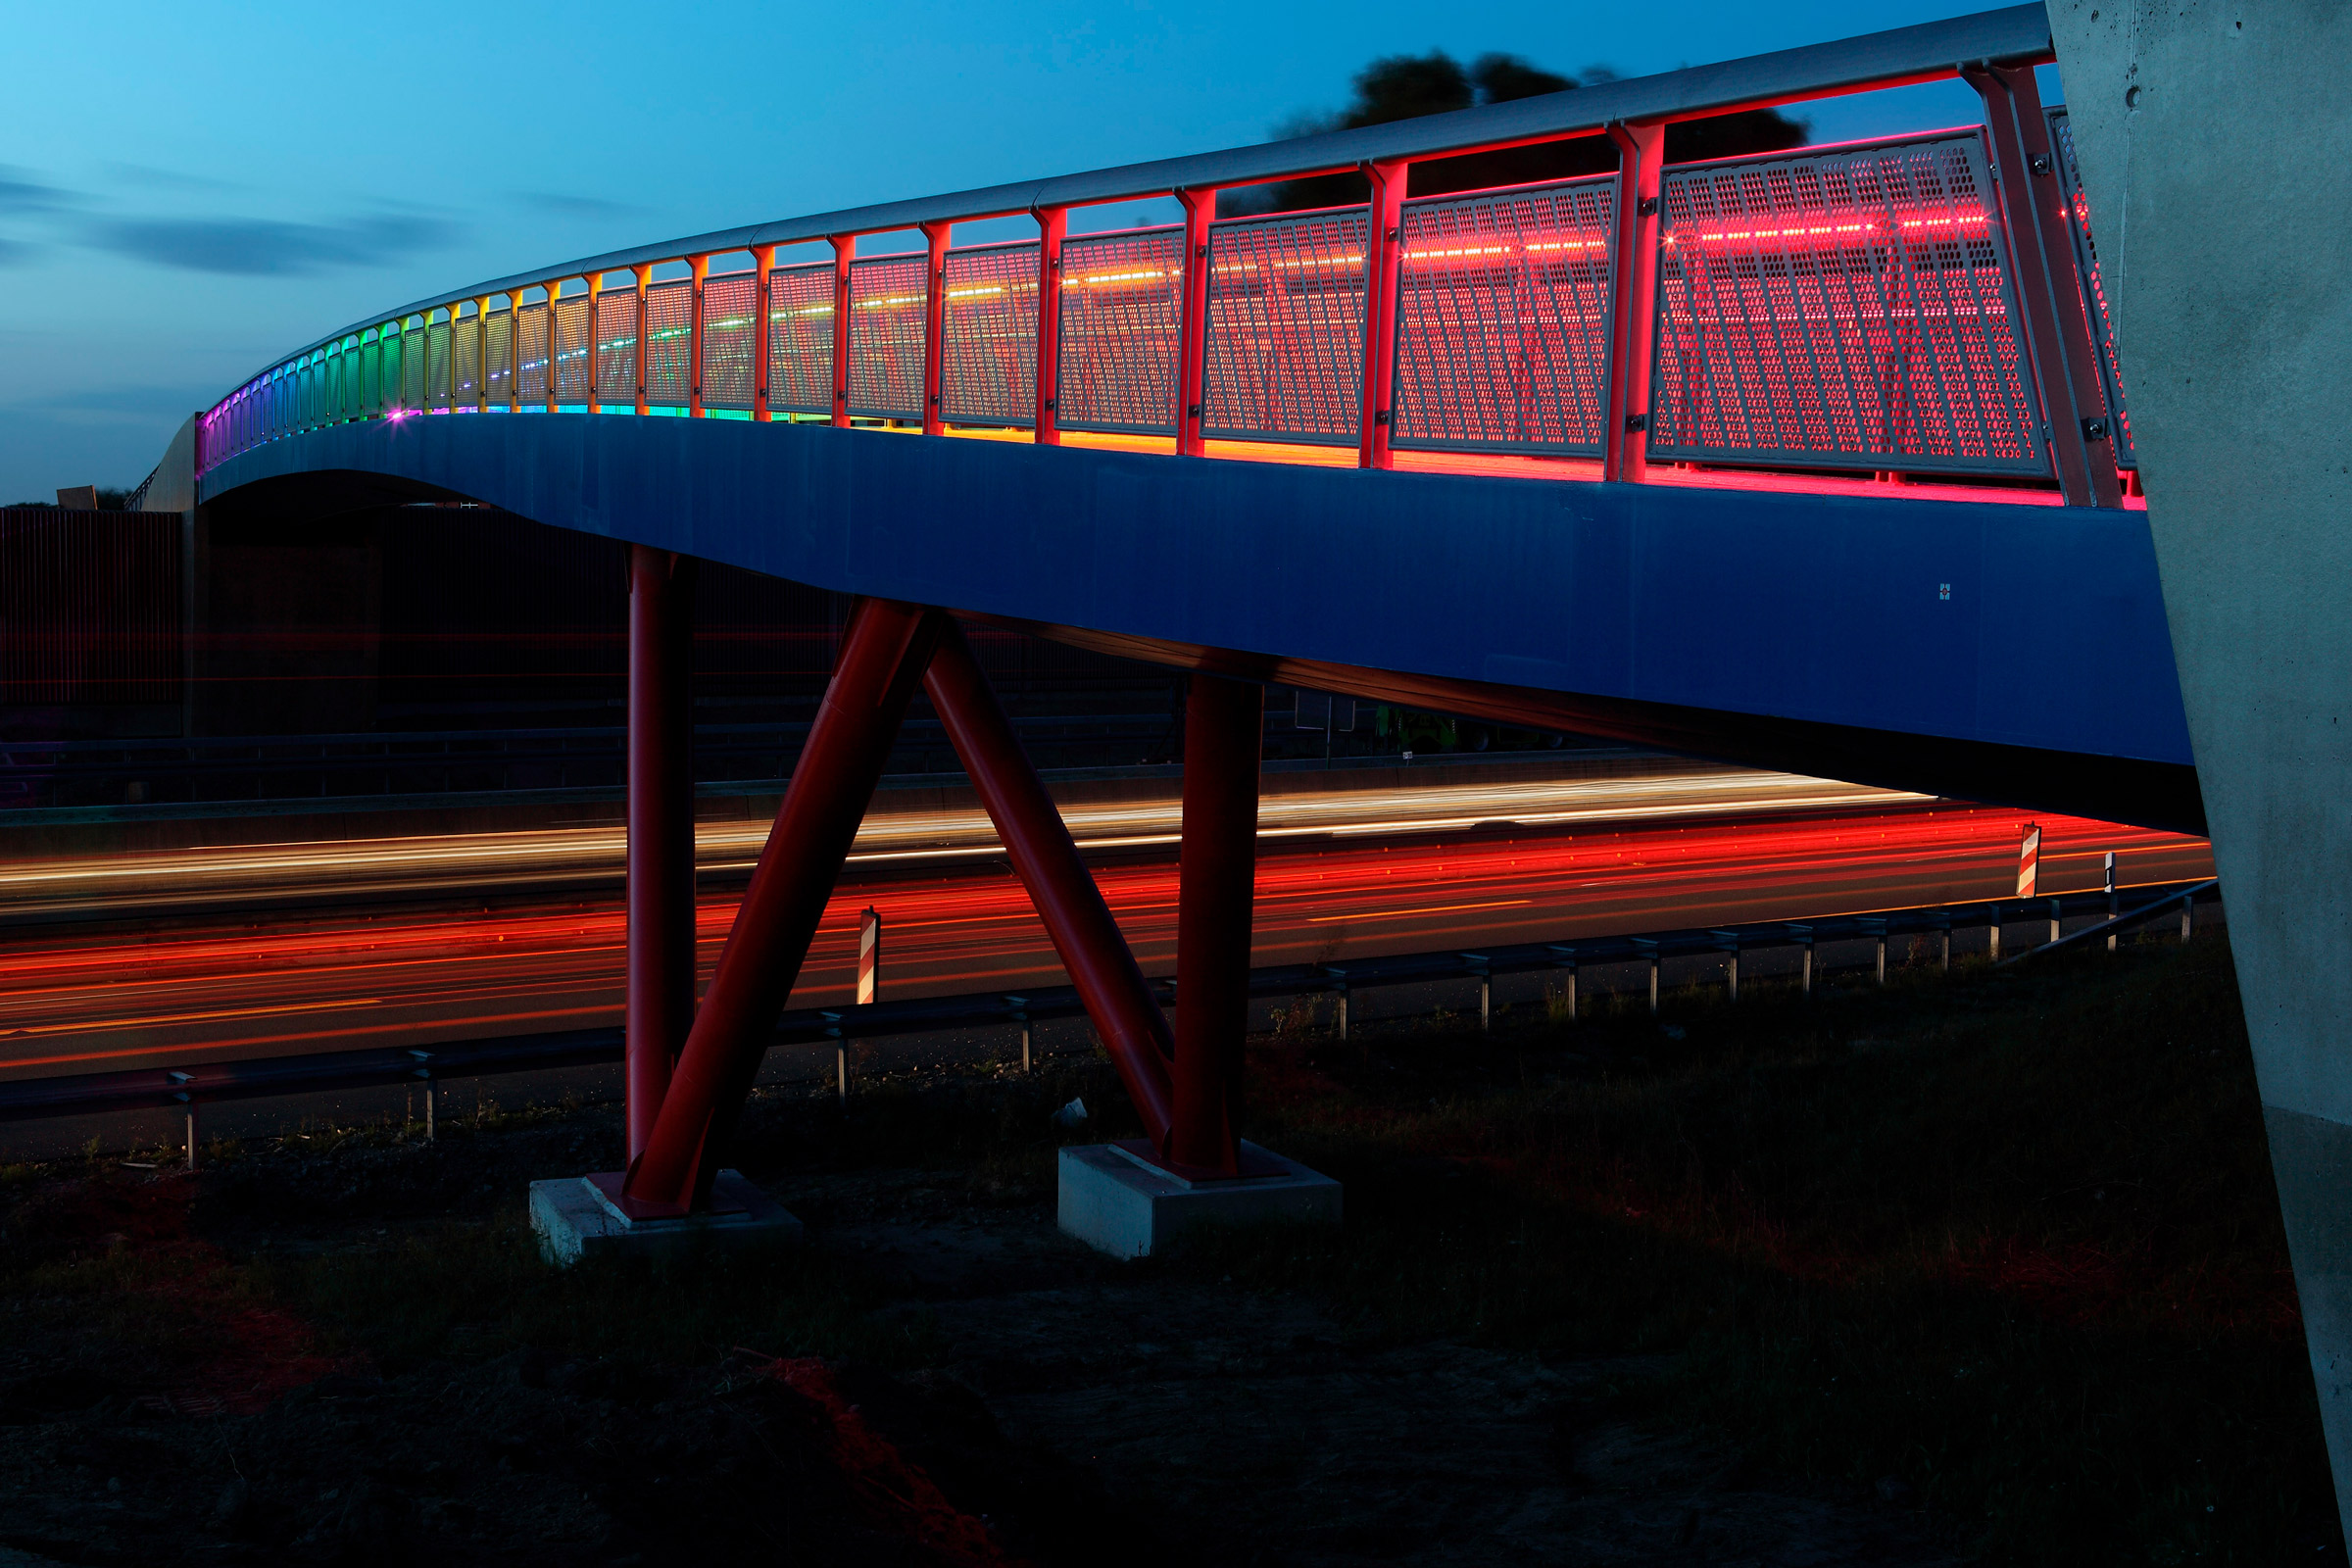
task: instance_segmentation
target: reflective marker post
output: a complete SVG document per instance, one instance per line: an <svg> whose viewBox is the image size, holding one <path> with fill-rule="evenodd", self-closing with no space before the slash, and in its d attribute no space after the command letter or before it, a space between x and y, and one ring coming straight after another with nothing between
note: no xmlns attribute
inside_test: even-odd
<svg viewBox="0 0 2352 1568"><path fill-rule="evenodd" d="M859 1005L868 1005L878 1001L878 972L880 954L881 920L877 911L869 906L861 912L856 989L856 1003Z"/></svg>

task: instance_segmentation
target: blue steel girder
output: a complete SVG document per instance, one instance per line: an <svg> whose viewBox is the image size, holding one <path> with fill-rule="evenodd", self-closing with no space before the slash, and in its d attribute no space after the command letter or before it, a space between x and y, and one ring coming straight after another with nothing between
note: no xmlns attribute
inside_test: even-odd
<svg viewBox="0 0 2352 1568"><path fill-rule="evenodd" d="M1117 651L1535 724L1610 733L1706 755L2197 831L2202 817L2146 518L2133 511L1840 495L1333 468L907 435L816 425L560 415L353 422L277 440L220 464L200 485L208 507L346 487L470 498L548 524L654 546L847 593L931 604Z"/></svg>

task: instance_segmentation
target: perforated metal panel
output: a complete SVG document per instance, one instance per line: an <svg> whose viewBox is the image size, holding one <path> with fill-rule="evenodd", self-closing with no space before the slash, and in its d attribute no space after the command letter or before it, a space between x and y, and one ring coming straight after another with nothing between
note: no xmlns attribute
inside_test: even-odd
<svg viewBox="0 0 2352 1568"><path fill-rule="evenodd" d="M853 416L920 418L923 404L928 259L918 255L854 260L850 267L848 409Z"/></svg>
<svg viewBox="0 0 2352 1568"><path fill-rule="evenodd" d="M683 279L651 285L647 297L647 397L650 405L682 406L689 402L691 387L691 345L693 289L691 280Z"/></svg>
<svg viewBox="0 0 2352 1568"><path fill-rule="evenodd" d="M595 384L598 403L609 409L618 404L633 409L638 393L637 295L633 288L601 293L595 304Z"/></svg>
<svg viewBox="0 0 2352 1568"><path fill-rule="evenodd" d="M703 295L703 353L702 397L706 408L745 411L753 407L757 302L757 275L749 272L707 277Z"/></svg>
<svg viewBox="0 0 2352 1568"><path fill-rule="evenodd" d="M452 401L453 407L466 411L476 410L481 400L483 365L482 318L477 315L457 319L453 329L453 352L455 356L455 383Z"/></svg>
<svg viewBox="0 0 2352 1568"><path fill-rule="evenodd" d="M2073 219L2072 229L2086 317L2099 349L2102 395L2115 431L2114 446L2118 467L2134 470L2136 466L2113 327L2091 229L2087 200L2081 176L2067 112L2063 106L2046 111L2060 178Z"/></svg>
<svg viewBox="0 0 2352 1568"><path fill-rule="evenodd" d="M554 343L559 406L584 405L589 395L593 365L588 298L584 293L559 297L554 307Z"/></svg>
<svg viewBox="0 0 2352 1568"><path fill-rule="evenodd" d="M514 312L514 325L515 397L523 407L544 408L547 401L549 361L548 344L550 314L546 304L523 305Z"/></svg>
<svg viewBox="0 0 2352 1568"><path fill-rule="evenodd" d="M486 394L490 406L503 409L510 403L514 392L514 313L510 307L492 311L484 319L484 378Z"/></svg>
<svg viewBox="0 0 2352 1568"><path fill-rule="evenodd" d="M2048 467L1981 136L1972 130L1805 155L1669 169L1664 175L1655 359L1647 450L1653 457L1824 467L2044 474Z"/></svg>
<svg viewBox="0 0 2352 1568"><path fill-rule="evenodd" d="M1173 435L1176 430L1177 358L1181 328L1183 229L1176 226L1065 239L1060 255L1055 422L1066 429Z"/></svg>
<svg viewBox="0 0 2352 1568"><path fill-rule="evenodd" d="M1612 175L1542 187L1407 203L1402 214L1391 442L1397 447L1598 454L1607 384L1615 182Z"/></svg>
<svg viewBox="0 0 2352 1568"><path fill-rule="evenodd" d="M771 411L830 415L834 412L834 367L835 269L831 263L820 262L774 269L770 276L769 328L771 332L768 404Z"/></svg>
<svg viewBox="0 0 2352 1568"><path fill-rule="evenodd" d="M1299 217L1257 220L1214 225L1209 244L1202 428L1204 435L1334 444L1355 442L1360 417L1368 219L1361 208Z"/></svg>
<svg viewBox="0 0 2352 1568"><path fill-rule="evenodd" d="M1037 319L1040 245L1035 241L951 252L945 260L941 382L942 419L960 423L1026 426L1035 422Z"/></svg>
<svg viewBox="0 0 2352 1568"><path fill-rule="evenodd" d="M425 329L425 358L424 406L430 410L447 410L450 405L452 327L447 318L429 320Z"/></svg>

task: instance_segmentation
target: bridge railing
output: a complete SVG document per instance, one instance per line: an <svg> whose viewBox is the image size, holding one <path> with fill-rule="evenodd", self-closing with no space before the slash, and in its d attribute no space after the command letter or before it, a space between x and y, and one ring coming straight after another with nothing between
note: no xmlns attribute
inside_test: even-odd
<svg viewBox="0 0 2352 1568"><path fill-rule="evenodd" d="M1361 466L1392 467L1400 453L1496 453L1556 461L1561 474L1638 482L1690 467L1992 480L2079 504L2119 504L2123 411L2083 202L2063 122L2035 101L2032 65L2050 58L2046 17L2031 6L1751 61L1227 154L730 231L502 279L364 322L270 368L206 414L199 462L205 471L263 443L342 421L463 414L576 411L875 425L933 434L1026 431L1034 441L1152 437L1188 456L1227 442L1350 449ZM1987 126L1666 168L1664 125L1709 114L1959 74L1985 97ZM1477 151L1598 134L1618 148L1616 173L1500 189L1409 197L1416 165ZM1218 218L1217 192L1351 167L1368 175L1369 203L1314 212ZM1069 233L1071 215L1101 201L1157 194L1180 200L1184 222L1110 233ZM955 222L1028 213L1040 227L1034 240L955 246ZM913 228L925 249L860 257L858 238ZM779 253L810 238L830 241L832 260L795 261Z"/></svg>

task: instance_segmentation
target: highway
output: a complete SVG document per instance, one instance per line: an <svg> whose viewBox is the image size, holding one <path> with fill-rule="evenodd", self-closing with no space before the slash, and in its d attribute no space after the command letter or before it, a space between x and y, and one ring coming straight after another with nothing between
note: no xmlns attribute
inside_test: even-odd
<svg viewBox="0 0 2352 1568"><path fill-rule="evenodd" d="M128 913L198 895L218 906L207 919L22 930L0 956L0 1073L9 1077L571 1028L619 1021L622 946L615 829L600 828L178 852L107 861L17 863L0 872L0 903L34 899ZM1840 912L2012 895L2023 813L1779 774L1691 768L1605 779L1487 778L1413 789L1291 788L1268 796L1261 821L1254 961L1267 964ZM871 904L885 918L884 996L903 997L1058 983L1061 971L979 813L954 806L877 814L830 906L793 1004L811 1006L848 999L859 910ZM1173 973L1176 895L1172 801L1072 806L1069 818L1148 973ZM2114 850L2124 885L2210 876L2204 841L2043 813L2042 892L2100 886L2100 855ZM697 921L706 977L725 936L760 829L708 823L697 848L708 882ZM298 886L335 906L239 911L240 899ZM367 903L389 890L415 895L422 881L471 905ZM485 892L533 892L538 896L483 904Z"/></svg>

